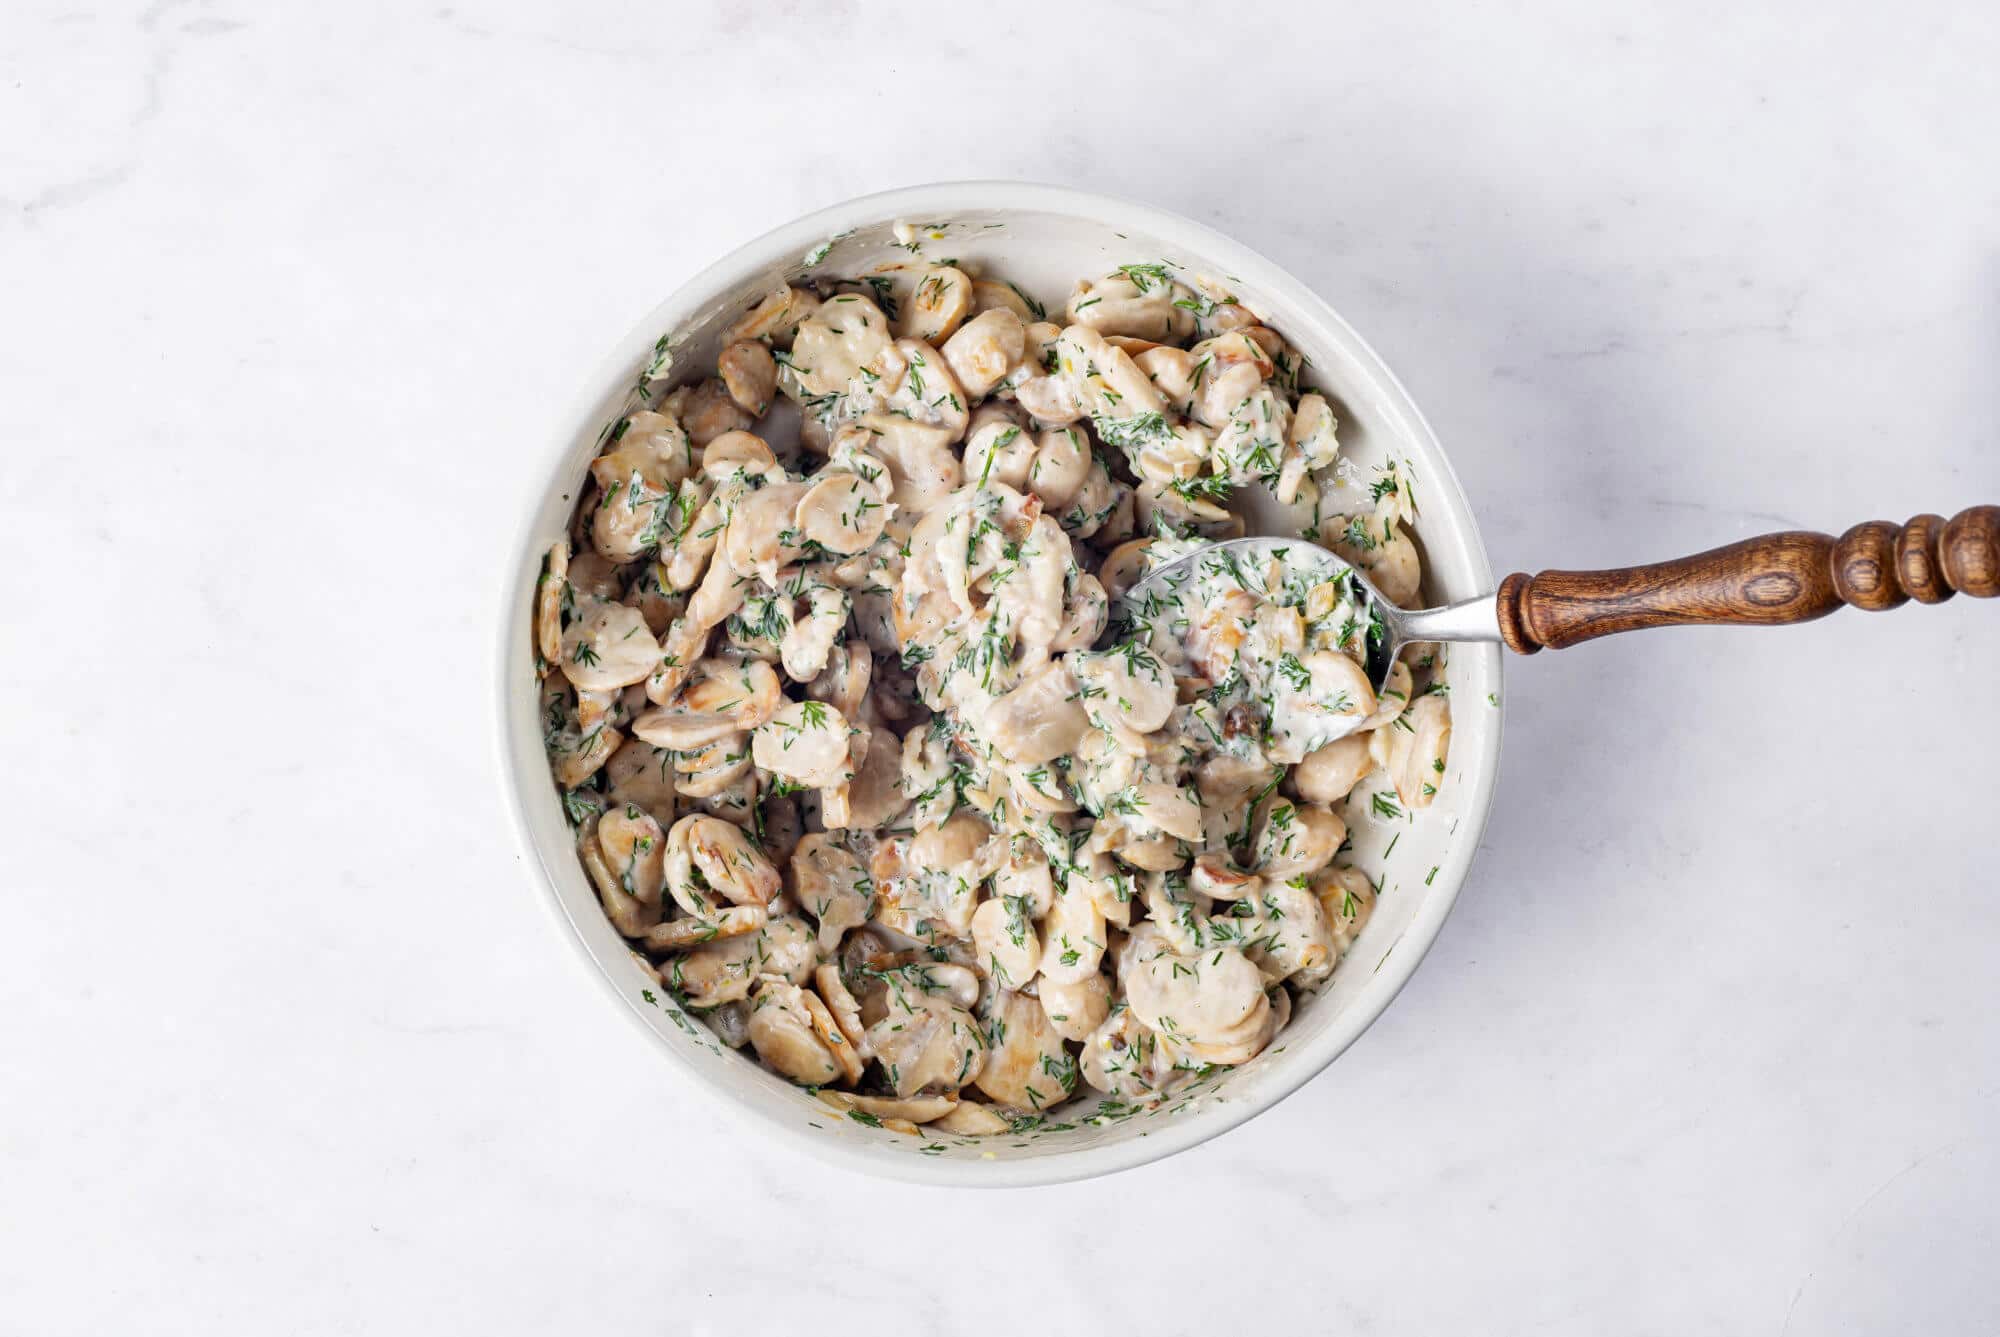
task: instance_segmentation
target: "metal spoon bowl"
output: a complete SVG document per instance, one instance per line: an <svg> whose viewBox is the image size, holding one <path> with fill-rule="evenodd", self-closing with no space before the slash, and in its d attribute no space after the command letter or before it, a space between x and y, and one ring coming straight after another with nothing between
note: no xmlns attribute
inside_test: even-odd
<svg viewBox="0 0 2000 1337"><path fill-rule="evenodd" d="M1324 580L1346 580L1362 621L1366 624L1364 670L1376 692L1385 688L1395 658L1405 644L1441 642L1498 642L1503 640L1494 595L1488 594L1446 606L1404 611L1385 598L1357 567L1331 551L1302 539L1259 536L1212 543L1160 565L1114 600L1108 621L1107 641L1116 642L1133 627L1150 624L1163 609L1179 604L1183 589L1200 570L1200 563L1224 558L1247 570L1261 569L1273 557L1322 571Z"/></svg>

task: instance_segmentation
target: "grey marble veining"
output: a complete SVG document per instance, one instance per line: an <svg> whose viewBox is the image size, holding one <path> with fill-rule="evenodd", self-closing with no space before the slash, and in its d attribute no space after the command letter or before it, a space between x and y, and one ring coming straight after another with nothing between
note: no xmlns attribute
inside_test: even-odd
<svg viewBox="0 0 2000 1337"><path fill-rule="evenodd" d="M2000 1324L1991 1257L2000 1139L1992 764L2000 607L1961 601L1768 633L1654 632L1511 664L1503 785L1479 865L1429 962L1371 1033L1298 1096L1217 1143L1111 1181L992 1196L857 1181L770 1146L671 1075L597 994L528 892L498 808L485 687L498 563L577 378L631 320L740 238L847 195L920 180L994 175L1090 185L1191 213L1268 253L1328 297L1403 377L1454 456L1499 571L1653 559L1754 534L2000 501L1996 18L1979 5L1493 8L927 5L268 5L161 1L0 9L0 529L8 900L0 944L0 1329L40 1333L465 1331L1017 1331L1978 1332Z"/></svg>

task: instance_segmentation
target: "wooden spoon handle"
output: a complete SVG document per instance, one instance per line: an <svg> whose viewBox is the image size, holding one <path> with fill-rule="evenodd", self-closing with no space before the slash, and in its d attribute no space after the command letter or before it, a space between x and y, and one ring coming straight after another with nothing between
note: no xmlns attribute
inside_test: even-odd
<svg viewBox="0 0 2000 1337"><path fill-rule="evenodd" d="M1613 633L1659 626L1694 624L1789 624L1820 618L1847 603L1871 611L1892 608L1913 597L1924 603L1940 603L1957 591L1982 598L2000 595L2000 506L1976 506L1947 521L1933 514L1918 515L1903 526L1877 520L1854 526L1837 539L1817 532L1791 531L1757 537L1689 557L1637 567L1598 571L1552 571L1508 575L1497 592L1502 639L1515 651L1530 655L1545 647L1561 648Z"/></svg>

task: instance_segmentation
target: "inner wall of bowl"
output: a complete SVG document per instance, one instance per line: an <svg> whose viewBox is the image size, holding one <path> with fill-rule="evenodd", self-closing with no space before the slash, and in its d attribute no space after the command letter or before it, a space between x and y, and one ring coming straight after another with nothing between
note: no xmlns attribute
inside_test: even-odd
<svg viewBox="0 0 2000 1337"><path fill-rule="evenodd" d="M916 226L915 244L924 260L959 259L1017 285L1057 317L1073 282L1126 263L1162 261L1219 279L1311 360L1306 382L1336 401L1342 453L1367 478L1393 458L1416 483L1416 536L1426 555L1425 594L1438 602L1470 597L1491 587L1469 513L1442 457L1401 391L1351 331L1263 262L1239 256L1240 273L1158 235L1051 211L988 209L927 216L880 217L745 267L734 256L669 300L613 361L592 410L577 425L519 572L510 661L510 742L525 818L566 917L609 980L678 1061L766 1119L824 1142L830 1138L894 1174L925 1174L904 1159L991 1164L1079 1153L1173 1130L1175 1144L1200 1140L1199 1124L1233 1124L1243 1108L1276 1099L1340 1051L1386 1005L1434 934L1471 857L1471 842L1456 839L1462 824L1476 837L1488 798L1498 733L1498 653L1490 647L1458 647L1444 659L1455 717L1450 767L1437 799L1420 820L1391 816L1367 802L1371 792L1390 788L1379 774L1363 781L1347 812L1357 862L1380 879L1382 893L1372 920L1321 995L1304 1000L1271 1050L1155 1110L1096 1112L1094 1092L1018 1135L982 1139L902 1136L850 1121L742 1055L732 1054L651 982L605 919L574 855L572 837L541 753L526 615L541 553L563 530L606 429L643 399L711 372L727 322L779 282L856 276L881 263L913 258L891 231L898 221ZM1284 516L1267 506L1252 518L1253 529L1283 533ZM643 374L669 360L667 375L649 385Z"/></svg>

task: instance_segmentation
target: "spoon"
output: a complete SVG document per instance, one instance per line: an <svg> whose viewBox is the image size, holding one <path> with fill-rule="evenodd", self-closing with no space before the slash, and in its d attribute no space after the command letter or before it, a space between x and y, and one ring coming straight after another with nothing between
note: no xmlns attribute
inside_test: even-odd
<svg viewBox="0 0 2000 1337"><path fill-rule="evenodd" d="M1275 556L1316 569L1322 579L1346 578L1361 621L1368 626L1364 669L1375 689L1383 688L1398 651L1408 643L1498 641L1524 656L1611 634L1659 626L1701 624L1781 625L1815 620L1847 604L1872 612L1896 607L1910 598L1937 604L1960 592L1983 599L2000 595L2000 506L1968 508L1949 521L1932 514L1918 515L1901 527L1886 521L1863 522L1838 537L1804 530L1772 533L1678 559L1627 568L1509 574L1494 593L1439 607L1404 610L1385 600L1360 570L1333 552L1298 538L1252 537L1210 544L1162 565L1132 586L1113 605L1113 621L1138 622L1177 597L1203 561L1226 557L1261 564Z"/></svg>

